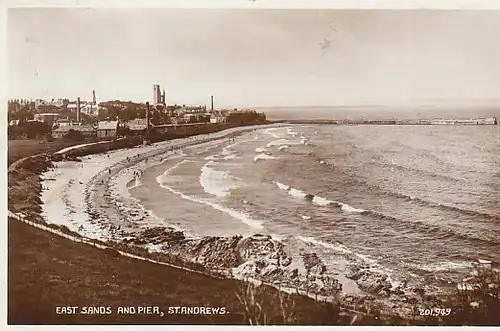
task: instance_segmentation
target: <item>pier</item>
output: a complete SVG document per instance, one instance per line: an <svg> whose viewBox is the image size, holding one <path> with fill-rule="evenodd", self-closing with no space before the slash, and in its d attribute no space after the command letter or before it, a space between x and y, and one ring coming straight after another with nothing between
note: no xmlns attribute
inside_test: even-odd
<svg viewBox="0 0 500 331"><path fill-rule="evenodd" d="M276 120L271 122L277 123L300 124L318 124L341 125L470 125L498 125L497 117L491 117L489 118L481 118L459 119L418 119L396 120L392 119L388 120L377 120L355 119L334 120L324 119L310 119Z"/></svg>

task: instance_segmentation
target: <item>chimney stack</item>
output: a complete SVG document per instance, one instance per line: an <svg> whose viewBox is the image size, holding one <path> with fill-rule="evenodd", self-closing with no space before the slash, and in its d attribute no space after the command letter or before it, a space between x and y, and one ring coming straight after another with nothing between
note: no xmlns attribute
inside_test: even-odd
<svg viewBox="0 0 500 331"><path fill-rule="evenodd" d="M214 98L212 94L211 99L211 110L213 113L214 109Z"/></svg>
<svg viewBox="0 0 500 331"><path fill-rule="evenodd" d="M80 110L81 112L80 105L80 97L78 97L77 100L77 108L76 112L77 111L76 115L77 119L76 119L78 124L79 122L80 124Z"/></svg>
<svg viewBox="0 0 500 331"><path fill-rule="evenodd" d="M150 112L149 107L149 102L146 102L146 128L148 133L149 131L149 110Z"/></svg>

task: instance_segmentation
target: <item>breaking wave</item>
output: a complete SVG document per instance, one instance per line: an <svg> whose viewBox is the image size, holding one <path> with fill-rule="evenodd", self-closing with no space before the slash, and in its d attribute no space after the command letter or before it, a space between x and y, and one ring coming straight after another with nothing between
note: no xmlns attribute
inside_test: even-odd
<svg viewBox="0 0 500 331"><path fill-rule="evenodd" d="M254 162L257 162L259 160L263 160L276 159L276 157L263 153L261 153L254 157Z"/></svg>
<svg viewBox="0 0 500 331"><path fill-rule="evenodd" d="M170 172L178 167L186 161L183 161L179 163L166 170L163 175L161 175L156 178L159 185L163 188L177 195L186 200L209 206L230 216L246 224L255 229L263 229L263 222L260 220L255 220L245 213L235 210L226 207L220 204L214 202L199 198L187 195L181 192L174 189L167 184L168 178Z"/></svg>
<svg viewBox="0 0 500 331"><path fill-rule="evenodd" d="M200 184L206 193L214 195L218 197L225 197L230 195L230 191L239 187L237 178L235 178L224 171L219 171L212 168L215 163L214 161L209 161L202 167L201 172L199 179Z"/></svg>
<svg viewBox="0 0 500 331"><path fill-rule="evenodd" d="M299 198L304 198L310 201L316 205L324 207L328 206L337 207L341 208L343 211L353 213L362 213L366 212L365 210L356 208L344 203L331 200L321 197L310 194L300 190L278 182L275 182L279 189L286 191L292 196Z"/></svg>

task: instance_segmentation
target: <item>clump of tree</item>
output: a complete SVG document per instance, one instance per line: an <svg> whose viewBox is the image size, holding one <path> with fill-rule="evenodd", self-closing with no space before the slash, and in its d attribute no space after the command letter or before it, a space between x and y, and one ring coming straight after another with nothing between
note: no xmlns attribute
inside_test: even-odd
<svg viewBox="0 0 500 331"><path fill-rule="evenodd" d="M126 122L135 119L145 119L146 115L147 107L145 103L138 103L130 101L123 101L116 100L112 101L108 101L100 103L101 109L99 116L99 120L120 120ZM151 124L156 125L170 123L169 108L165 109L151 105L150 106L150 112L149 116Z"/></svg>
<svg viewBox="0 0 500 331"><path fill-rule="evenodd" d="M51 126L47 123L38 121L20 121L19 125L8 126L8 135L9 139L21 139L25 138L30 139L36 139L40 138L45 137L51 134L51 130L52 130Z"/></svg>
<svg viewBox="0 0 500 331"><path fill-rule="evenodd" d="M78 142L86 140L85 139L85 137L80 131L72 129L69 129L67 133L63 136L63 139L69 141L78 141Z"/></svg>

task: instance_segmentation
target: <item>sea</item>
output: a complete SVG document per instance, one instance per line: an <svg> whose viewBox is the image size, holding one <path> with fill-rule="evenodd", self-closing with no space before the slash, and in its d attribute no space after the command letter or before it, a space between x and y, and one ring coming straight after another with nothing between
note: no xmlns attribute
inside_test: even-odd
<svg viewBox="0 0 500 331"><path fill-rule="evenodd" d="M474 262L481 260L500 262L500 125L462 126L334 125L285 125L278 128L258 129L235 138L222 140L218 144L202 145L185 150L180 158L168 159L145 170L138 186L130 187L130 194L162 221L200 236L217 236L267 234L283 242L292 256L297 257L306 252L316 252L332 273L347 283L346 270L349 265L363 265L387 274L392 283L408 283L431 288L440 288L462 279L468 275ZM441 116L438 111L394 113L344 109L336 113L327 109L295 110L280 109L270 113L276 118L371 118L461 118L495 116L500 117L495 109L469 113L465 110ZM346 287L354 292L359 290L352 284Z"/></svg>

